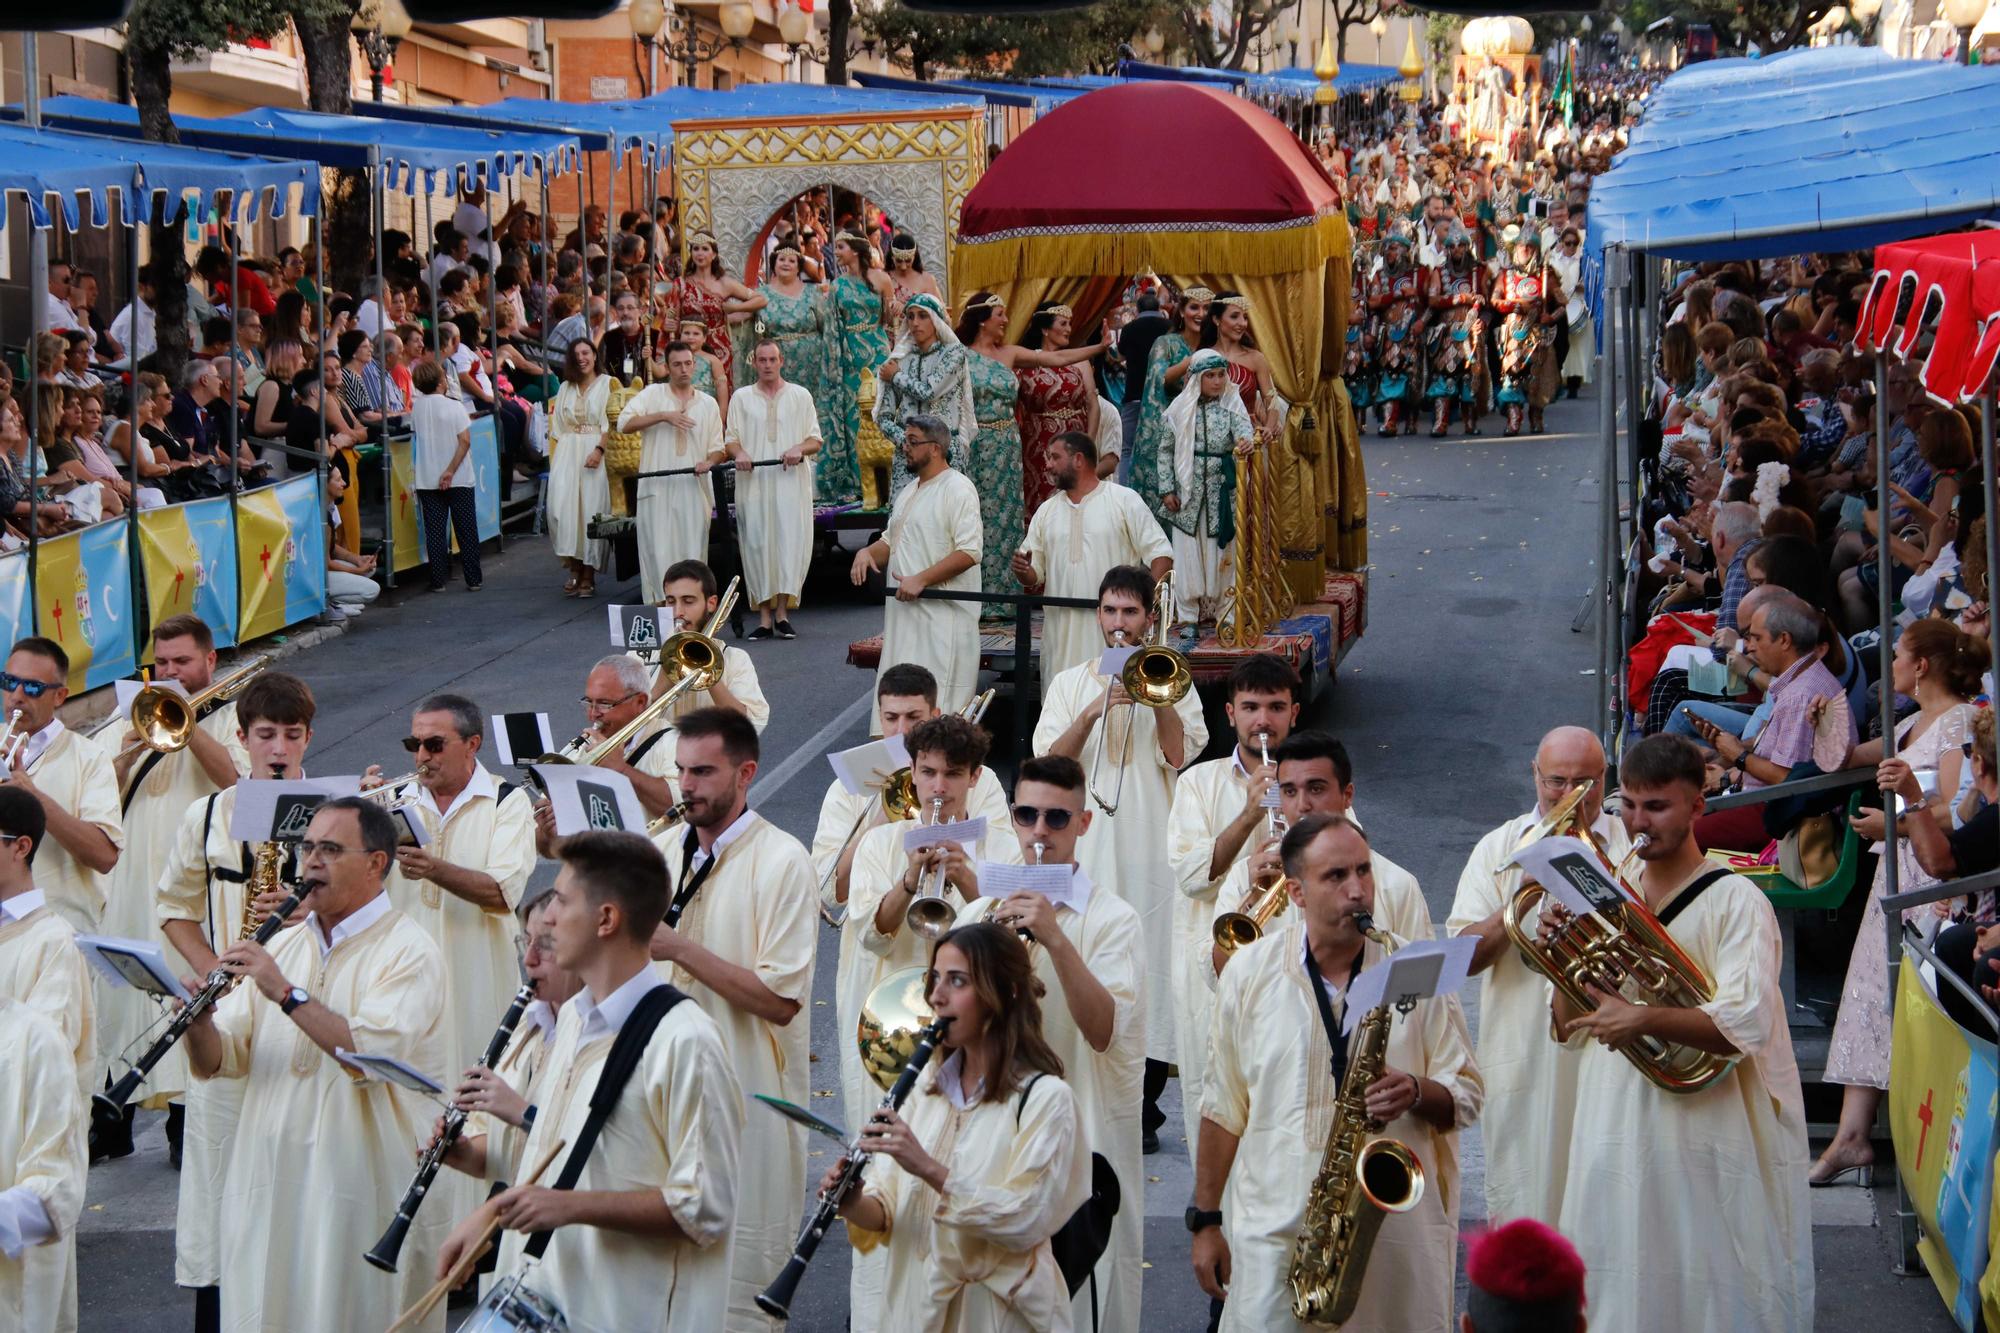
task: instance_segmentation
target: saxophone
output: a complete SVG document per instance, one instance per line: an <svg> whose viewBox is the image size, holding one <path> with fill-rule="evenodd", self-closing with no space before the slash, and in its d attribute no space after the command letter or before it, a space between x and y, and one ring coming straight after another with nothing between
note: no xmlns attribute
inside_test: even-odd
<svg viewBox="0 0 2000 1333"><path fill-rule="evenodd" d="M1384 1123L1370 1119L1365 1108L1365 1090L1382 1075L1391 1025L1390 1003L1383 1003L1361 1018L1358 1049L1337 1094L1334 1122L1308 1196L1289 1271L1294 1317L1304 1323L1330 1327L1345 1323L1354 1312L1373 1242L1386 1215L1412 1210L1423 1197L1425 1182L1422 1164L1405 1144L1380 1134ZM1365 912L1354 917L1362 934L1388 951L1394 945ZM1393 1006L1405 1014L1415 1005L1407 1000Z"/></svg>
<svg viewBox="0 0 2000 1333"><path fill-rule="evenodd" d="M258 911L255 905L257 899L267 893L281 890L284 886L282 880L282 866L284 858L285 845L275 840L256 844L251 874L244 884L244 898L235 938L239 941L252 938L265 919L266 914Z"/></svg>

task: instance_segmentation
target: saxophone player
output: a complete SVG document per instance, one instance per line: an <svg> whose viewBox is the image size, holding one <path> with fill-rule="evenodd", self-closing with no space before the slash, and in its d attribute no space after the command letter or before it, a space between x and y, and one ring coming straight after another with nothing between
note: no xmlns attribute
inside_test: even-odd
<svg viewBox="0 0 2000 1333"><path fill-rule="evenodd" d="M1357 973L1388 956L1381 944L1362 935L1355 917L1376 907L1369 844L1359 829L1343 816L1314 814L1291 827L1281 852L1292 908L1276 920L1284 924L1240 950L1220 979L1205 1077L1193 1207L1187 1213L1196 1280L1217 1304L1221 1330L1299 1330L1288 1276L1313 1177L1300 1163L1321 1163L1330 1134L1343 1132L1335 1106L1364 1025L1358 1021L1341 1037L1346 995ZM1394 1014L1379 1074L1365 1086L1366 1116L1415 1153L1428 1180L1415 1209L1385 1217L1365 1267L1358 1303L1343 1332L1445 1333L1453 1320L1457 1225L1446 1204L1456 1199L1457 1131L1476 1119L1484 1095L1463 1013L1454 996L1419 1001L1410 1012Z"/></svg>

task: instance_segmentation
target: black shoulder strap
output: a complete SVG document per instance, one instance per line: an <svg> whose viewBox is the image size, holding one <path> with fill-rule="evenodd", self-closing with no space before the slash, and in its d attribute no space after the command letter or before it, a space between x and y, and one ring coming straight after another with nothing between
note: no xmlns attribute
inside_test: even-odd
<svg viewBox="0 0 2000 1333"><path fill-rule="evenodd" d="M1669 924L1710 887L1715 883L1735 872L1727 867L1717 867L1706 872L1696 879L1659 913L1657 918L1663 926Z"/></svg>
<svg viewBox="0 0 2000 1333"><path fill-rule="evenodd" d="M1016 1119L1017 1129L1019 1129L1026 1102L1035 1084L1044 1076L1041 1072L1036 1072L1023 1087L1016 1111Z"/></svg>
<svg viewBox="0 0 2000 1333"><path fill-rule="evenodd" d="M509 781L502 781L497 785L495 800L496 808L505 801L509 794L519 789L518 785Z"/></svg>
<svg viewBox="0 0 2000 1333"><path fill-rule="evenodd" d="M626 763L631 766L636 766L646 755L662 739L672 731L671 726L657 731L640 743L626 758Z"/></svg>
<svg viewBox="0 0 2000 1333"><path fill-rule="evenodd" d="M150 749L129 777L127 786L121 797L121 813L128 813L141 785L157 765L165 759L168 752Z"/></svg>
<svg viewBox="0 0 2000 1333"><path fill-rule="evenodd" d="M590 1111L575 1143L570 1148L553 1189L574 1190L603 1127L661 1022L687 996L671 984L661 983L643 996L615 1037L590 1098ZM539 1259L546 1250L553 1234L547 1230L533 1233L525 1248L530 1259Z"/></svg>

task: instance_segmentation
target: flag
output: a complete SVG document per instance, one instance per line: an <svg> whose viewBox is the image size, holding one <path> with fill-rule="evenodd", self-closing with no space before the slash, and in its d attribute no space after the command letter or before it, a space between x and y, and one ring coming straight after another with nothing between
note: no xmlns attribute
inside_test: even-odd
<svg viewBox="0 0 2000 1333"><path fill-rule="evenodd" d="M209 626L218 648L237 644L239 619L237 566L230 500L225 496L141 511L137 516L139 546L151 625L177 614L194 613ZM144 661L151 662L150 635L141 646Z"/></svg>

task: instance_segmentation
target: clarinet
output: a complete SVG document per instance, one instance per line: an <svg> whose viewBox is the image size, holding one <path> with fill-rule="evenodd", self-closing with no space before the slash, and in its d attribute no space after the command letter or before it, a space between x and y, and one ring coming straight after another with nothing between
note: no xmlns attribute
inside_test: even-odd
<svg viewBox="0 0 2000 1333"><path fill-rule="evenodd" d="M441 1131L423 1153L414 1176L384 1233L364 1257L369 1264L385 1272L396 1273L399 1254L411 1225L451 1148L459 1140L470 1114L454 1104L446 1110ZM504 1053L535 994L533 982L523 980L478 1064L491 1069Z"/></svg>
<svg viewBox="0 0 2000 1333"><path fill-rule="evenodd" d="M238 977L219 966L209 973L202 986L173 1018L165 1030L118 1081L108 1091L93 1094L93 1102L108 1113L122 1114L125 1105L154 1068L197 1019L214 1007L230 990ZM287 920L311 890L302 882L291 887L285 901L265 918L248 938L260 946L266 945L287 924Z"/></svg>
<svg viewBox="0 0 2000 1333"><path fill-rule="evenodd" d="M797 1287L827 1231L831 1228L843 1200L859 1183L869 1154L861 1149L859 1131L845 1153L847 1166L833 1186L820 1194L814 1213L807 1221L796 1242L794 1251L775 1280L755 1298L759 1308L772 1317L786 1321ZM912 1090L951 1019L938 1019L918 1031L915 1047L898 1078L877 1109L898 1111Z"/></svg>

